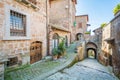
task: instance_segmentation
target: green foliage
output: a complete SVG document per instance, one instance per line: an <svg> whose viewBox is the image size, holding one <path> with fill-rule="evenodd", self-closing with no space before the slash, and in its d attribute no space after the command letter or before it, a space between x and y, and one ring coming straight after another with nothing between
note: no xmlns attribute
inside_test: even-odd
<svg viewBox="0 0 120 80"><path fill-rule="evenodd" d="M60 55L64 53L66 51L65 42L65 38L62 38L62 39L58 46L58 51Z"/></svg>
<svg viewBox="0 0 120 80"><path fill-rule="evenodd" d="M120 3L118 4L114 7L113 12L115 15L120 9Z"/></svg>
<svg viewBox="0 0 120 80"><path fill-rule="evenodd" d="M86 34L90 34L90 32L88 31L86 32L84 33Z"/></svg>
<svg viewBox="0 0 120 80"><path fill-rule="evenodd" d="M18 67L13 68L13 67L5 69L5 73L7 73L20 70L20 69L24 69L25 68L30 67L30 64L26 64Z"/></svg>
<svg viewBox="0 0 120 80"><path fill-rule="evenodd" d="M101 24L101 28L103 28L108 24L104 22L104 23Z"/></svg>
<svg viewBox="0 0 120 80"><path fill-rule="evenodd" d="M58 49L57 48L53 48L52 53L54 56L57 55L58 55Z"/></svg>

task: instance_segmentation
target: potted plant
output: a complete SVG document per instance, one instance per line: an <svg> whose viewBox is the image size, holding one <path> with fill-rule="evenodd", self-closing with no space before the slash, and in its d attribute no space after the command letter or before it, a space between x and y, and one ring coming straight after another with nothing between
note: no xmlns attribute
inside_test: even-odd
<svg viewBox="0 0 120 80"><path fill-rule="evenodd" d="M53 48L52 52L53 58L53 60L57 60L58 56L58 49L57 48Z"/></svg>
<svg viewBox="0 0 120 80"><path fill-rule="evenodd" d="M63 40L59 43L58 48L58 57L61 57L65 55L66 50L65 43L64 39L61 39Z"/></svg>

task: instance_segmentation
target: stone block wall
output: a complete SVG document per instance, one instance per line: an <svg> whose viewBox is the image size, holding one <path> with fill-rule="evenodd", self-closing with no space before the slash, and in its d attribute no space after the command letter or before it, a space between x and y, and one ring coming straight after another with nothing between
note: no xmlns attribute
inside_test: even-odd
<svg viewBox="0 0 120 80"><path fill-rule="evenodd" d="M113 45L112 44L113 53L112 57L113 61L113 69L114 73L120 77L120 35L119 37L120 31L120 16L115 16L115 17L111 22L111 29L112 33L111 36L115 39ZM119 13L119 15L120 15L120 14Z"/></svg>
<svg viewBox="0 0 120 80"><path fill-rule="evenodd" d="M0 0L0 52L5 55L7 56L12 55L18 56L19 61L20 60L23 59L24 61L22 62L26 61L26 57L28 62L29 62L30 52L30 46L32 42L38 41L42 42L42 55L45 56L46 56L46 44L47 40L46 35L46 0L37 0L38 2L37 6L40 8L38 10L34 9L31 7L21 2L17 2L16 0ZM19 39L11 39L9 41L9 37L8 39L4 39L6 33L5 28L7 23L8 24L6 19L7 15L8 15L10 14L6 14L5 9L6 11L6 7L10 7L23 13L25 13L29 15L29 22L27 27L29 28L29 31L26 32L29 32L29 38L27 39L23 39L21 38L20 40L19 37L15 37ZM22 57L23 56L25 57Z"/></svg>

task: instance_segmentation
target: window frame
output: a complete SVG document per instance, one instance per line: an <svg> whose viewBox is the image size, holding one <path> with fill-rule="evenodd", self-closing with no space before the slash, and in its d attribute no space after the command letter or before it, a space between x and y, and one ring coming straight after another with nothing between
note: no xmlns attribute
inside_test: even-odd
<svg viewBox="0 0 120 80"><path fill-rule="evenodd" d="M52 48L57 48L59 44L59 35L56 33L54 33L52 39ZM54 37L55 36L57 37Z"/></svg>
<svg viewBox="0 0 120 80"><path fill-rule="evenodd" d="M30 32L30 19L29 14L25 13L25 12L20 10L8 5L5 5L5 22L4 33L3 40L20 40L31 39ZM25 33L26 31L26 36L10 36L10 11L12 10L21 14L25 15L26 17L26 30Z"/></svg>

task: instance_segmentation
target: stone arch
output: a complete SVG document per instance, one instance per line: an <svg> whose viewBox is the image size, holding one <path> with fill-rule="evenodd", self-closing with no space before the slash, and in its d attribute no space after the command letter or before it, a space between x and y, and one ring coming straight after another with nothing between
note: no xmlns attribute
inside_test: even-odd
<svg viewBox="0 0 120 80"><path fill-rule="evenodd" d="M76 40L82 40L83 38L83 34L81 33L77 33L76 36Z"/></svg>
<svg viewBox="0 0 120 80"><path fill-rule="evenodd" d="M94 58L97 59L97 48L98 48L96 44L97 43L91 42L87 42L86 47L86 55L88 59L89 55L89 52L88 54L89 50L92 50L94 53Z"/></svg>

